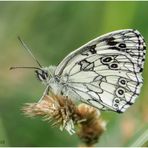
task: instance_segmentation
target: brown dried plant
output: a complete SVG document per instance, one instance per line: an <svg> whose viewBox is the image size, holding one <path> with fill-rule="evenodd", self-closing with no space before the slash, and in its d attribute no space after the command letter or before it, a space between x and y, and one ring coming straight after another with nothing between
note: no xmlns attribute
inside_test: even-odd
<svg viewBox="0 0 148 148"><path fill-rule="evenodd" d="M59 96L53 94L47 95L40 101L36 103L26 103L24 107L22 109L25 115L29 117L42 116L44 121L51 121L53 126L59 126L60 130L66 129L69 133L69 134L73 134L76 133L84 144L87 146L92 146L97 143L97 142L99 138L105 130L106 122L101 119L99 110L95 109L95 108L88 105L82 103L78 105L75 105L72 100L68 98L63 96Z"/></svg>

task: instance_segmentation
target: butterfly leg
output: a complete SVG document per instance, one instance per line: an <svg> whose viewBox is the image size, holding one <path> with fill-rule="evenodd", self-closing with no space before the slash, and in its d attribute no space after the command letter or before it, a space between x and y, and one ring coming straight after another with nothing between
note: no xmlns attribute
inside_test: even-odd
<svg viewBox="0 0 148 148"><path fill-rule="evenodd" d="M47 94L48 96L49 90L49 86L47 86L44 91L42 97L39 99L38 104Z"/></svg>

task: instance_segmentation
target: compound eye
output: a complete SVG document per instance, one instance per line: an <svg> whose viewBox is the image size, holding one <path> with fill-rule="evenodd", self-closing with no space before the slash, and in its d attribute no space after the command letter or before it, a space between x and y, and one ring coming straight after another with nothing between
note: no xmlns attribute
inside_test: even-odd
<svg viewBox="0 0 148 148"><path fill-rule="evenodd" d="M48 73L44 71L42 71L42 77L45 81L47 79L48 75Z"/></svg>
<svg viewBox="0 0 148 148"><path fill-rule="evenodd" d="M41 81L46 80L48 76L48 73L42 70L36 70L35 72L37 76L37 78Z"/></svg>

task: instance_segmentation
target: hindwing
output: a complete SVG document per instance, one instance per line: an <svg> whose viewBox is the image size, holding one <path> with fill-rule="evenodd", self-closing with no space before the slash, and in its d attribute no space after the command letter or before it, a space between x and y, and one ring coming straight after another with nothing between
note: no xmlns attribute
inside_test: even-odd
<svg viewBox="0 0 148 148"><path fill-rule="evenodd" d="M130 29L121 30L112 32L99 37L95 39L84 45L68 55L57 67L55 73L61 80L64 79L69 92L69 96L73 96L77 99L78 98L82 101L95 107L104 110L110 110L118 112L124 112L130 105L134 103L140 92L141 87L143 82L141 74L143 69L146 51L146 46L143 38L140 33L136 30Z"/></svg>

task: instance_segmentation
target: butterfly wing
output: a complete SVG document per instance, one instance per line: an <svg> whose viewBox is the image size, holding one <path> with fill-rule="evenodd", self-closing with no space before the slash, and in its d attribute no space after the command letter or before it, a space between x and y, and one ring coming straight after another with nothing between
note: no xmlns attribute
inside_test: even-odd
<svg viewBox="0 0 148 148"><path fill-rule="evenodd" d="M79 98L81 101L100 109L105 110L110 110L118 112L124 112L130 105L134 103L140 92L141 87L143 82L141 74L142 73L145 57L146 50L146 46L143 38L137 30L130 29L121 30L112 32L99 37L95 39L84 45L68 55L57 67L55 71L55 75L65 82L68 89L68 95L75 98Z"/></svg>

